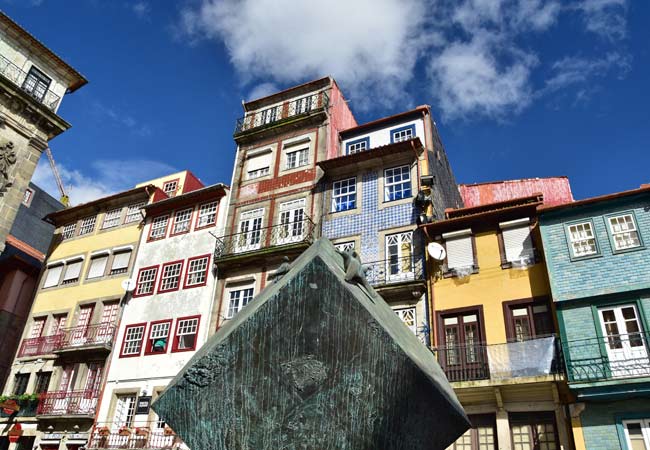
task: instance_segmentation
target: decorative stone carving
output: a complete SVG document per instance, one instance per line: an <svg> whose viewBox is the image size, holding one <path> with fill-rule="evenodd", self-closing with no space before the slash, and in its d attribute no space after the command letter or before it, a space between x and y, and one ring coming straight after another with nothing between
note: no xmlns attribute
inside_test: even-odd
<svg viewBox="0 0 650 450"><path fill-rule="evenodd" d="M17 159L16 153L13 149L15 144L9 141L2 145L0 145L0 197L4 196L4 193L14 184L9 179L9 173L11 166L15 164Z"/></svg>
<svg viewBox="0 0 650 450"><path fill-rule="evenodd" d="M351 249L352 250L340 251L337 252L343 256L345 273L345 280L350 283L356 283L360 284L368 295L372 298L375 296L375 292L371 287L366 278L364 269L359 256L355 250Z"/></svg>

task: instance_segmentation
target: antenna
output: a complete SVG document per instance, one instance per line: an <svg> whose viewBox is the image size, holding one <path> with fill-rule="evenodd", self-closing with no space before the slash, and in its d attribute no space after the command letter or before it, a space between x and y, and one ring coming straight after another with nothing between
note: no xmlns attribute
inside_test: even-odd
<svg viewBox="0 0 650 450"><path fill-rule="evenodd" d="M131 292L135 289L136 285L137 284L135 280L131 278L122 281L121 286L126 292Z"/></svg>
<svg viewBox="0 0 650 450"><path fill-rule="evenodd" d="M432 242L427 245L427 251L432 258L437 261L441 261L445 259L446 255L446 251L442 245L438 243Z"/></svg>

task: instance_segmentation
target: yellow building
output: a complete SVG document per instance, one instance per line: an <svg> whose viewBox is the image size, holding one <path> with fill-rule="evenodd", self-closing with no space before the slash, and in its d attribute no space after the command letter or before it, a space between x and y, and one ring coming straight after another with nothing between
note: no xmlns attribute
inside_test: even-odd
<svg viewBox="0 0 650 450"><path fill-rule="evenodd" d="M528 197L480 206L447 211L445 220L423 226L429 245L427 250L431 320L431 341L440 363L473 424L473 428L454 444L453 449L548 450L573 448L565 411L567 391L555 334L556 328L545 265L541 259L540 240L536 218L536 207L542 203L542 195L533 195Z"/></svg>

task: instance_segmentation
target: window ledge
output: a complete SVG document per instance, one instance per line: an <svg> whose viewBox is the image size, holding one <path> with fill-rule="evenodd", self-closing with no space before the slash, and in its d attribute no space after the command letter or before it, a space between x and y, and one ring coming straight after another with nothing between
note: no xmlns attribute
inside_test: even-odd
<svg viewBox="0 0 650 450"><path fill-rule="evenodd" d="M613 250L612 252L614 255L619 254L623 254L637 251L644 250L647 248L643 245L642 245L635 247L626 249L618 250Z"/></svg>

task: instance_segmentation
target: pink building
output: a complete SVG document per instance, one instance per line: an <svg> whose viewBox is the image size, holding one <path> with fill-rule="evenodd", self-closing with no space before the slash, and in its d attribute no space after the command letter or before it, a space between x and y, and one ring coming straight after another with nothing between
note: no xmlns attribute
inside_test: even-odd
<svg viewBox="0 0 650 450"><path fill-rule="evenodd" d="M498 181L470 184L459 184L458 188L464 203L465 207L471 207L529 196L539 193L543 194L545 205L550 206L573 202L574 201L568 177L564 176L559 177L537 178Z"/></svg>

